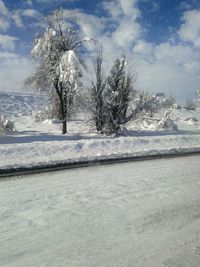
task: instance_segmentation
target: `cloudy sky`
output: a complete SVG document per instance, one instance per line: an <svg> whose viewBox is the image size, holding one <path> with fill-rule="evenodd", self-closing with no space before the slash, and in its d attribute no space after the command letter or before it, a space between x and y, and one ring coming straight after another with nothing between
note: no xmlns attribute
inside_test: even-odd
<svg viewBox="0 0 200 267"><path fill-rule="evenodd" d="M174 94L179 102L183 102L188 98L193 98L195 90L200 88L200 0L89 0L0 0L0 91L20 91L22 87L23 81L34 69L34 65L30 62L29 58L31 47L35 34L41 30L43 17L51 13L54 9L63 7L66 19L71 18L78 23L84 35L102 41L104 48L104 53L105 65L108 66L112 60L122 54L126 55L130 65L136 68L138 75L137 85L138 89L153 92L164 92L168 94Z"/></svg>

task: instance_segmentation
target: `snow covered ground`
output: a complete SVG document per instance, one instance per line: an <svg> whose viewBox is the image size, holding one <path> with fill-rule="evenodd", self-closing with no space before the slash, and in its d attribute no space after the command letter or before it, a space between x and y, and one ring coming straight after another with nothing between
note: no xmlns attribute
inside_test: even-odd
<svg viewBox="0 0 200 267"><path fill-rule="evenodd" d="M163 112L159 114L153 119L147 118L144 122L138 121L133 121L128 124L128 136L118 137L113 137L101 136L94 132L94 128L90 120L85 120L79 116L68 123L68 127L69 133L63 136L61 133L60 124L47 120L43 122L36 122L34 117L36 113L47 105L47 99L41 96L0 93L0 114L3 114L6 118L15 122L16 132L0 136L0 169L6 169L15 167L34 166L63 162L69 162L99 158L146 155L161 154L169 153L173 151L200 151L200 108L196 111L187 111L184 109L180 110L174 109L171 114L171 118L175 120L179 127L179 131L175 132L163 131L157 131L158 124L158 120L162 118Z"/></svg>
<svg viewBox="0 0 200 267"><path fill-rule="evenodd" d="M26 266L30 267L41 266L56 267L189 267L198 267L200 263L200 167L199 163L200 155L181 158L136 162L69 170L11 179L0 180L0 238L1 242L0 257L0 267L6 267Z"/></svg>

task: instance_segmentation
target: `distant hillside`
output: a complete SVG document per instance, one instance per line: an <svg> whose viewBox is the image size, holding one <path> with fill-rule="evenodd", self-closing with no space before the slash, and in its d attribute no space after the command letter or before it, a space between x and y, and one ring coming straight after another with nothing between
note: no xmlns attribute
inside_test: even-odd
<svg viewBox="0 0 200 267"><path fill-rule="evenodd" d="M0 113L8 118L16 117L17 116L30 116L34 112L41 109L43 107L47 105L47 98L44 96L42 96L34 94L30 94L12 93L0 92Z"/></svg>

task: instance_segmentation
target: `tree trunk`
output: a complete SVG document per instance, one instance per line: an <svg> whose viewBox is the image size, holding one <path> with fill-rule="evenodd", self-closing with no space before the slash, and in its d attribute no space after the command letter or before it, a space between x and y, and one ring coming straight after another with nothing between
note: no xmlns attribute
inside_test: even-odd
<svg viewBox="0 0 200 267"><path fill-rule="evenodd" d="M68 133L67 132L67 121L65 120L63 120L62 125L62 134Z"/></svg>
<svg viewBox="0 0 200 267"><path fill-rule="evenodd" d="M62 134L66 134L67 132L67 125L66 116L64 108L64 102L62 98L62 96L60 96L60 106L62 118Z"/></svg>

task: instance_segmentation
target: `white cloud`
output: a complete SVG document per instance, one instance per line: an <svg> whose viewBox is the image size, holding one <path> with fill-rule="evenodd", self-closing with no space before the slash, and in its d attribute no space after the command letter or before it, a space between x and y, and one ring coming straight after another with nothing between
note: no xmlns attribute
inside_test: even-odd
<svg viewBox="0 0 200 267"><path fill-rule="evenodd" d="M137 5L139 0L113 0L109 1L104 1L101 5L107 12L106 16L98 16L87 14L82 11L77 9L69 10L64 10L64 16L79 24L81 30L84 36L90 37L100 41L103 43L104 60L107 71L109 70L114 58L119 57L125 53L130 64L135 66L138 73L138 80L137 85L138 89L154 92L163 91L167 94L175 94L179 102L191 97L193 93L200 86L200 36L200 11L196 10L191 10L184 13L182 19L179 31L172 32L172 36L165 43L156 44L146 41L143 34L146 30L139 20L142 15L139 10ZM0 35L0 46L5 50L0 53L0 57L4 62L0 72L0 91L4 88L11 90L15 87L18 91L22 85L23 78L27 77L34 68L27 59L22 58L14 53L14 48L16 40L13 36ZM23 10L16 10L10 14L18 26L22 27L24 17L27 16L39 20L42 16L35 10L31 8ZM89 42L87 45L91 52L94 53L94 46ZM1 12L1 3L0 6L0 12L4 13L9 11L3 7ZM5 77L11 76L12 74L12 79L5 81ZM44 2L48 0L36 0ZM1 28L1 15L0 17L0 28ZM8 28L8 24L2 27Z"/></svg>
<svg viewBox="0 0 200 267"><path fill-rule="evenodd" d="M200 54L187 45L181 44L174 45L167 42L153 47L151 56L152 60L147 60L151 57L145 58L138 57L138 83L139 87L145 90L149 90L153 92L165 92L168 94L174 94L180 102L191 96L195 90L199 87L200 81L199 73L200 71Z"/></svg>
<svg viewBox="0 0 200 267"><path fill-rule="evenodd" d="M37 17L41 16L39 12L38 12L34 9L28 9L21 11L21 13L22 16L33 17Z"/></svg>
<svg viewBox="0 0 200 267"><path fill-rule="evenodd" d="M179 35L180 37L183 41L187 41L191 43L196 47L200 47L200 10L191 10L185 12L182 19L183 21L183 23L179 31Z"/></svg>
<svg viewBox="0 0 200 267"><path fill-rule="evenodd" d="M26 4L31 7L32 7L33 3L32 4L32 0L26 0Z"/></svg>
<svg viewBox="0 0 200 267"><path fill-rule="evenodd" d="M23 27L24 26L23 23L21 16L19 11L14 11L11 15L11 17L14 23L17 27Z"/></svg>
<svg viewBox="0 0 200 267"><path fill-rule="evenodd" d="M6 7L3 1L1 0L0 1L0 13L5 16L7 15L7 11L8 12Z"/></svg>
<svg viewBox="0 0 200 267"><path fill-rule="evenodd" d="M9 28L9 24L8 20L2 17L0 17L0 29L4 31L5 31Z"/></svg>
<svg viewBox="0 0 200 267"><path fill-rule="evenodd" d="M157 60L162 60L160 61L166 60L175 63L177 62L178 63L187 61L191 59L192 60L197 56L194 52L192 48L186 45L182 44L178 44L174 45L169 43L170 42L165 42L167 43L162 43L156 46L155 49L155 56Z"/></svg>
<svg viewBox="0 0 200 267"><path fill-rule="evenodd" d="M112 22L117 25L115 29L112 33L112 36L114 43L120 47L127 48L133 46L133 43L138 40L138 39L141 35L142 31L142 29L140 25L137 21L141 14L137 6L137 1L135 0L117 0L109 2L105 1L102 5L105 10L110 14L112 18Z"/></svg>
<svg viewBox="0 0 200 267"><path fill-rule="evenodd" d="M23 18L24 17L29 17L40 20L41 18L41 14L37 11L36 10L31 8L27 9L15 9L11 11L7 9L3 1L1 0L0 1L0 30L6 31L7 30L8 30L12 22L13 23L16 25L16 26L21 28L24 27ZM30 1L27 1L28 6L29 5L33 2Z"/></svg>
<svg viewBox="0 0 200 267"><path fill-rule="evenodd" d="M0 66L0 91L7 91L18 92L22 91L24 79L28 77L33 72L35 68L33 64L26 58L21 57L13 54L11 53L10 55L5 53L6 56L5 56L3 61ZM1 52L0 55L1 57Z"/></svg>
<svg viewBox="0 0 200 267"><path fill-rule="evenodd" d="M192 96L194 91L199 88L200 80L200 51L196 51L191 45L186 42L186 34L185 39L180 34L187 25L191 23L188 15L184 15L184 19L179 32L172 32L173 36L179 37L180 35L181 39L176 38L176 43L172 37L166 42L158 44L154 44L150 42L146 42L143 35L145 29L138 21L141 15L137 7L137 1L130 1L117 0L113 1L105 1L102 5L104 9L108 12L108 16L102 18L86 14L79 10L65 11L66 17L74 18L79 24L83 32L87 36L92 37L102 42L106 69L110 68L114 58L119 57L125 53L130 64L135 66L138 73L138 80L137 85L138 89L154 92L164 91L167 95L173 94L177 97L178 101L182 101ZM197 32L198 17L195 16L196 25L195 38L192 38L197 48Z"/></svg>
<svg viewBox="0 0 200 267"><path fill-rule="evenodd" d="M102 7L115 19L124 16L130 16L132 19L133 20L137 19L140 15L140 12L136 5L137 3L137 1L133 0L115 0L111 1L105 1L102 3Z"/></svg>
<svg viewBox="0 0 200 267"><path fill-rule="evenodd" d="M142 56L146 56L151 57L154 51L154 47L152 43L147 42L143 40L139 40L135 45L133 49L133 52L137 54L140 54Z"/></svg>
<svg viewBox="0 0 200 267"><path fill-rule="evenodd" d="M9 22L8 15L9 13L3 1L1 0L0 1L0 30L6 31L9 27Z"/></svg>
<svg viewBox="0 0 200 267"><path fill-rule="evenodd" d="M65 9L63 12L63 14L66 19L70 19L77 23L80 27L83 34L88 37L93 38L95 39L100 37L105 28L107 20L106 19L97 17L93 15L86 14L79 10L78 9L70 10Z"/></svg>
<svg viewBox="0 0 200 267"><path fill-rule="evenodd" d="M138 8L136 7L137 1L135 0L118 0L121 7L123 11L123 13L125 16L129 16L133 18L131 19L137 19L140 14L140 12Z"/></svg>
<svg viewBox="0 0 200 267"><path fill-rule="evenodd" d="M19 55L15 54L16 53L10 52L0 51L0 60L8 59L19 58Z"/></svg>
<svg viewBox="0 0 200 267"><path fill-rule="evenodd" d="M41 14L34 9L24 9L26 10L20 9L16 9L18 10L14 10L10 15L12 19L17 27L24 27L23 18L24 17L28 17L40 20L41 18Z"/></svg>
<svg viewBox="0 0 200 267"><path fill-rule="evenodd" d="M144 90L148 90L152 92L164 92L169 95L170 94L174 94L179 102L184 102L186 98L191 98L191 97L196 89L199 88L200 80L199 75L193 71L189 72L182 67L177 64L164 63L164 65L162 61L154 61L153 63L146 61L140 61L140 64L138 66L138 82L139 88Z"/></svg>
<svg viewBox="0 0 200 267"><path fill-rule="evenodd" d="M0 48L4 49L5 50L14 50L15 46L15 42L19 39L18 38L13 36L5 35L0 34Z"/></svg>
<svg viewBox="0 0 200 267"><path fill-rule="evenodd" d="M43 3L41 4L45 3L44 4L48 3L50 6L52 3L56 3L58 5L59 4L63 4L61 3L66 2L66 0L35 0L39 3ZM67 0L68 3L69 2L74 2L78 0Z"/></svg>
<svg viewBox="0 0 200 267"><path fill-rule="evenodd" d="M124 18L118 27L112 35L113 39L117 45L125 48L128 47L132 46L135 41L137 41L141 34L141 28L139 24L133 21L131 23L130 19L126 18Z"/></svg>
<svg viewBox="0 0 200 267"><path fill-rule="evenodd" d="M122 14L122 11L120 5L118 4L114 1L104 1L102 4L102 6L106 12L107 11L112 17L112 18L116 19L117 18Z"/></svg>
<svg viewBox="0 0 200 267"><path fill-rule="evenodd" d="M84 35L95 39L100 40L106 39L113 47L117 47L122 52L126 49L132 47L134 43L138 40L142 33L142 29L140 25L137 21L140 15L139 10L136 5L136 1L132 0L117 0L113 1L107 1L103 2L101 6L110 14L106 17L99 17L92 15L87 14L79 10L64 10L64 14L66 18L70 18L80 25L80 27Z"/></svg>

